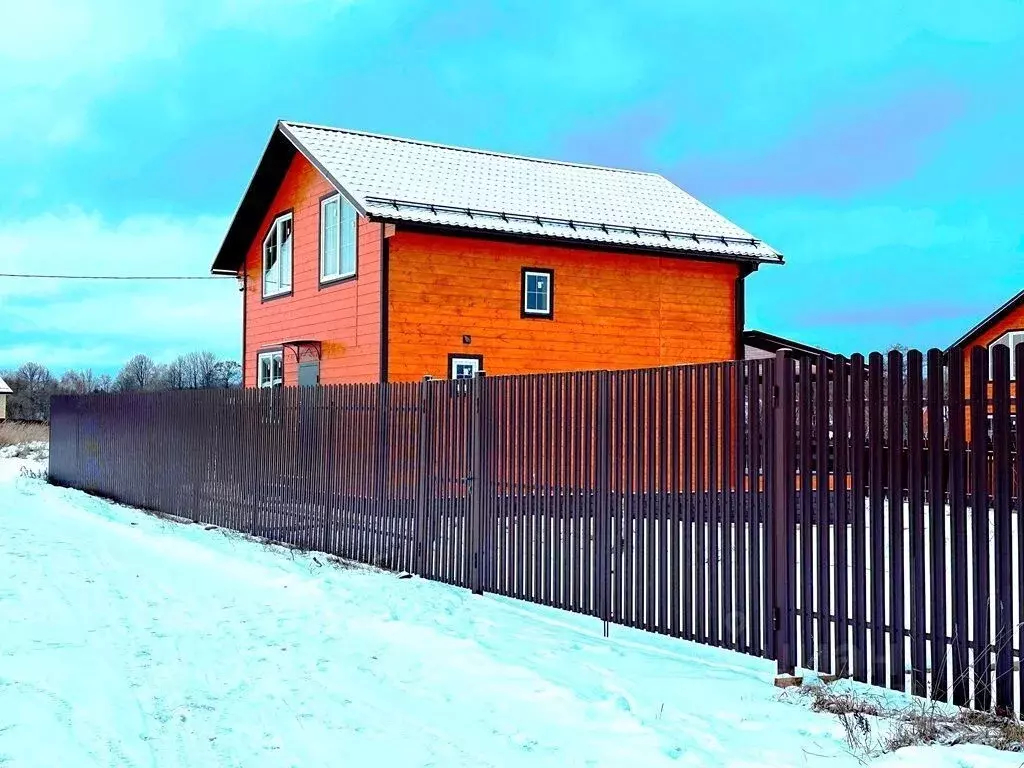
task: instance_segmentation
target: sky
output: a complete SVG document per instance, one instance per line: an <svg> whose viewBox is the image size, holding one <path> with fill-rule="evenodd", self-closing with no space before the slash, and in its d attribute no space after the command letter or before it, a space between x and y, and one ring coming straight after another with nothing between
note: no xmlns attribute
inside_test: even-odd
<svg viewBox="0 0 1024 768"><path fill-rule="evenodd" d="M747 325L841 352L946 346L1024 286L1024 2L1018 0L705 1L525 2L450 0L0 0L5 33L0 68L0 273L204 276L277 118L313 122L509 152L659 172L787 256L785 266L764 266L747 280ZM74 366L114 371L136 351L164 360L200 348L233 358L240 353L241 298L233 281L119 282L0 279L0 370L31 360L59 370Z"/></svg>

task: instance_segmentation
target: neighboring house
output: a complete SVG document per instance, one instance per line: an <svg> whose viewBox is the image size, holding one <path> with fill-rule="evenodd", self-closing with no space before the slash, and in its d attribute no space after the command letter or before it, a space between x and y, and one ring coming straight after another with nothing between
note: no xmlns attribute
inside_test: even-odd
<svg viewBox="0 0 1024 768"><path fill-rule="evenodd" d="M1015 379L1013 352L1015 346L1024 342L1024 290L1009 300L954 342L946 351L947 357L958 349L963 356L966 381L970 383L970 355L973 348L981 346L989 350L989 364L991 370L992 358L992 350L998 345L1007 346L1011 351L1010 359L1011 378Z"/></svg>
<svg viewBox="0 0 1024 768"><path fill-rule="evenodd" d="M635 367L735 359L742 356L744 279L763 263L782 263L781 255L658 175L535 159L311 125L278 122L213 263L212 272L239 276L243 293L243 385L252 386L416 380L424 376L461 378L481 369L493 374Z"/></svg>
<svg viewBox="0 0 1024 768"><path fill-rule="evenodd" d="M1010 386L1011 400L1010 404L1011 420L1015 423L1016 419L1014 402L1016 373L1013 349L1019 344L1024 343L1024 291L1020 291L949 346L945 353L947 360L951 354L959 354L963 356L965 383L965 397L969 397L971 389L971 351L980 345L989 351L989 378L991 378L993 351L997 346L1007 346L1010 350L1010 377L1012 382ZM991 401L992 385L987 386L989 400L988 409L991 414L993 407ZM969 405L966 409L969 435L970 411ZM989 415L989 433L993 429Z"/></svg>
<svg viewBox="0 0 1024 768"><path fill-rule="evenodd" d="M742 337L744 349L743 359L749 360L775 357L778 350L787 349L793 350L796 354L816 357L823 354L830 358L834 357L834 353L789 339L757 330L748 330L743 332Z"/></svg>
<svg viewBox="0 0 1024 768"><path fill-rule="evenodd" d="M7 410L7 399L8 395L12 395L13 391L1 377L0 380L0 421L6 420Z"/></svg>

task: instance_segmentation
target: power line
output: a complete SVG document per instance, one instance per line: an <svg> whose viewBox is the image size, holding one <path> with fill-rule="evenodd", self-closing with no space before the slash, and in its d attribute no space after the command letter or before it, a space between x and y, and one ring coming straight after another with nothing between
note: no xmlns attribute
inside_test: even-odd
<svg viewBox="0 0 1024 768"><path fill-rule="evenodd" d="M186 276L171 276L111 275L107 276L101 275L68 275L46 274L6 273L0 273L0 278L46 279L63 280L121 280L125 281L138 280L143 281L178 280L212 280L235 279L232 275Z"/></svg>

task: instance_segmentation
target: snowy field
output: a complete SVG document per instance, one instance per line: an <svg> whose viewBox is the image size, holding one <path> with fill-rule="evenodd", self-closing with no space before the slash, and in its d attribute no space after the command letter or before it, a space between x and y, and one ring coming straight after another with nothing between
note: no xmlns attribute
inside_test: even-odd
<svg viewBox="0 0 1024 768"><path fill-rule="evenodd" d="M772 686L773 663L614 626L607 640L594 619L357 567L341 567L318 555L304 555L255 543L235 534L170 522L19 475L22 467L42 465L0 453L0 766L512 766L525 765L660 766L859 766L835 717L810 712L801 696L783 695ZM1019 766L1023 757L978 747L906 748L872 763L902 766Z"/></svg>

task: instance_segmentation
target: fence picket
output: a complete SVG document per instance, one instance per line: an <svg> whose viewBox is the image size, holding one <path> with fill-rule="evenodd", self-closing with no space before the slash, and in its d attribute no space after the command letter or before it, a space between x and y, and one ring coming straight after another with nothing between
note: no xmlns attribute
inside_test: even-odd
<svg viewBox="0 0 1024 768"><path fill-rule="evenodd" d="M1006 714L1013 709L1013 656L1012 527L1011 508L1010 383L1010 349L1003 345L995 345L992 349L993 360L992 377L992 444L994 475L992 491L994 512L994 546L995 578L994 587L995 633L994 637L996 706L998 712Z"/></svg>
<svg viewBox="0 0 1024 768"><path fill-rule="evenodd" d="M988 352L984 348L976 347L971 350L970 401L970 465L972 490L971 497L971 551L973 566L973 635L970 639L974 662L974 707L988 711L991 702L990 607L988 469L987 461L988 381Z"/></svg>
<svg viewBox="0 0 1024 768"><path fill-rule="evenodd" d="M948 359L950 480L949 485L951 531L951 558L950 563L952 596L951 605L953 616L950 656L951 660L951 679L953 687L953 703L959 706L967 706L969 702L968 639L968 560L965 471L966 457L965 410L964 393L965 381L962 350L954 349Z"/></svg>

